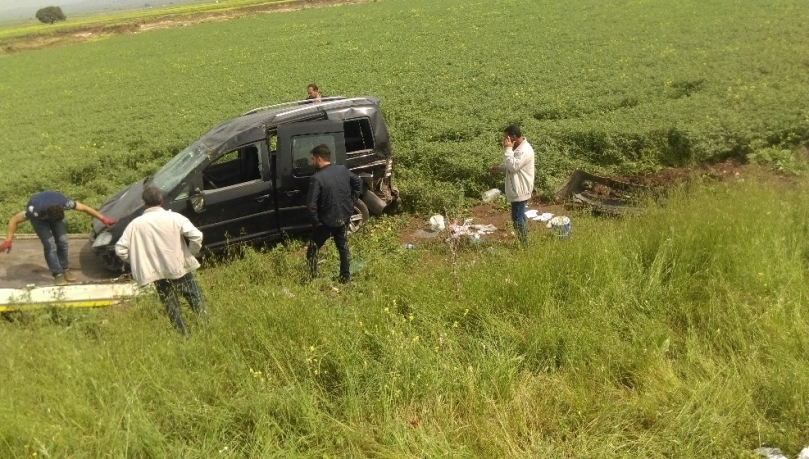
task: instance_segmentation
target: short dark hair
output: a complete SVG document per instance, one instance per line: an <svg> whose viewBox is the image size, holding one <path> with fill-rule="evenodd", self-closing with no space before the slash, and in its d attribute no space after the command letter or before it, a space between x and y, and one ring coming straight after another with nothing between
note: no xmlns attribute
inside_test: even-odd
<svg viewBox="0 0 809 459"><path fill-rule="evenodd" d="M520 127L516 124L511 124L502 131L506 134L510 136L519 137L517 138L522 137L521 131Z"/></svg>
<svg viewBox="0 0 809 459"><path fill-rule="evenodd" d="M312 156L317 157L329 161L331 157L331 153L329 148L326 144L322 144L313 148L310 153Z"/></svg>
<svg viewBox="0 0 809 459"><path fill-rule="evenodd" d="M163 201L163 197L162 192L159 188L155 187L146 187L142 193L142 199L147 207L154 207L162 205Z"/></svg>
<svg viewBox="0 0 809 459"><path fill-rule="evenodd" d="M319 91L317 84L311 83L306 87L309 88L310 88L316 91Z"/></svg>
<svg viewBox="0 0 809 459"><path fill-rule="evenodd" d="M40 218L43 220L51 221L54 222L59 221L64 219L64 208L59 205L50 205L44 209Z"/></svg>

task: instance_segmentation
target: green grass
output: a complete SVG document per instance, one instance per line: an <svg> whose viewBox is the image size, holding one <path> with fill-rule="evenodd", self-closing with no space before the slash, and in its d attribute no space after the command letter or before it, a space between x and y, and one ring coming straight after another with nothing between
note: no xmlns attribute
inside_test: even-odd
<svg viewBox="0 0 809 459"><path fill-rule="evenodd" d="M400 249L396 235L404 220L397 218L380 219L351 240L353 254L368 265L347 288L323 279L303 286L298 282L303 269L299 242L266 251L247 250L229 263L213 264L199 273L213 319L206 330L190 318L193 336L185 342L172 330L154 295L146 295L127 307L98 311L24 312L1 324L0 345L4 353L0 384L0 457L123 457L748 457L760 445L778 446L791 458L809 441L809 370L806 365L809 327L806 317L807 220L809 209L805 185L789 187L749 181L683 190L639 217L613 221L573 214L573 239L558 242L538 225L532 227L530 248L522 251L511 244L460 245L458 260L459 289L454 289L448 248L440 242L418 244L414 250ZM337 272L337 256L329 243L322 273Z"/></svg>

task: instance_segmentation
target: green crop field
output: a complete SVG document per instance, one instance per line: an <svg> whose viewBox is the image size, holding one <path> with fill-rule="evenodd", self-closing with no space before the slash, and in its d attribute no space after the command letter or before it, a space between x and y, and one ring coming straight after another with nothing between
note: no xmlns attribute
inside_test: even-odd
<svg viewBox="0 0 809 459"><path fill-rule="evenodd" d="M441 242L402 250L397 236L408 215L376 219L351 241L353 253L368 265L346 290L327 281L298 286L302 262L299 242L262 250L247 249L228 263L210 265L200 274L213 319L207 330L192 322L192 339L181 343L152 295L116 310L30 312L7 316L0 326L0 457L583 457L749 457L758 445L778 446L793 458L809 441L809 355L806 270L809 265L807 190L800 180L778 185L752 181L682 191L640 217L606 221L574 214L575 236L565 243L546 238L535 227L527 251L505 244L461 247L456 265ZM396 178L407 211L462 211L484 190L502 183L485 168L500 158L499 131L517 121L538 153L537 193L548 194L575 168L625 175L735 156L764 159L809 143L809 11L804 0L696 1L604 0L546 1L382 0L363 4L309 9L118 36L0 57L0 216L12 216L39 189L57 189L94 207L123 186L148 175L210 127L251 108L304 97L306 84L315 81L326 95L378 95L392 132ZM71 231L86 232L87 218L68 213ZM325 271L336 267L334 250L328 249Z"/></svg>
<svg viewBox="0 0 809 459"><path fill-rule="evenodd" d="M576 167L624 173L754 152L765 147L792 148L809 140L808 38L804 26L809 13L803 1L703 2L535 2L409 1L389 0L370 4L303 10L138 34L2 57L0 68L0 167L7 175L0 187L3 215L21 207L31 192L54 187L96 206L114 190L154 171L171 156L215 124L257 106L302 97L306 83L315 81L329 94L380 96L391 126L400 188L411 208L437 211L460 194L471 197L498 183L484 168L499 158L498 131L509 122L519 122L540 155L537 185L546 192Z"/></svg>

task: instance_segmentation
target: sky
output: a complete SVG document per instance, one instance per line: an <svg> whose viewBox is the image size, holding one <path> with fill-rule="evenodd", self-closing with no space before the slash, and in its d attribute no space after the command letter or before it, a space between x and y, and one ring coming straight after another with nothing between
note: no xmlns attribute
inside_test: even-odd
<svg viewBox="0 0 809 459"><path fill-rule="evenodd" d="M147 4L156 7L166 5L178 5L192 3L202 3L207 0L0 0L0 22L13 21L29 18L34 19L37 10L47 6L59 6L69 20L72 14L86 15L96 13L130 10L143 8Z"/></svg>

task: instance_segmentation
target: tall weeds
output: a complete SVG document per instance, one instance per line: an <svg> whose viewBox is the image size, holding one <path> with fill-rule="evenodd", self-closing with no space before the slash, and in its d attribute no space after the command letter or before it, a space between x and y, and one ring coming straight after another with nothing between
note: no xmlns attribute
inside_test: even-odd
<svg viewBox="0 0 809 459"><path fill-rule="evenodd" d="M120 457L744 457L759 445L774 445L792 457L809 442L809 370L806 364L809 330L806 317L807 219L809 211L805 185L783 186L747 181L678 192L661 207L649 207L643 215L615 221L573 214L573 239L563 241L532 227L529 248L459 244L455 269L446 261L444 244L420 244L410 251L399 247L397 235L402 219L381 218L351 238L352 252L367 263L347 287L325 280L299 285L303 255L299 243L265 250L248 249L227 263L213 263L200 273L212 317L207 329L191 321L192 338L185 342L172 330L155 297L145 296L126 306L102 311L28 312L0 323L0 457ZM323 275L338 268L337 254L329 244L323 251ZM452 270L457 270L461 296L453 285Z"/></svg>

